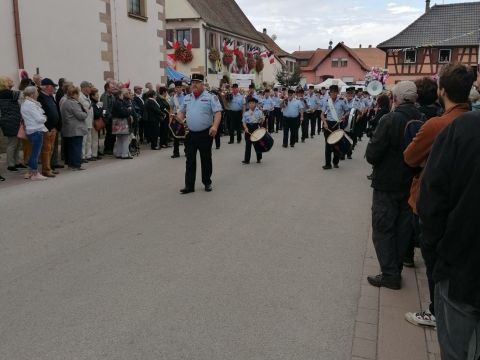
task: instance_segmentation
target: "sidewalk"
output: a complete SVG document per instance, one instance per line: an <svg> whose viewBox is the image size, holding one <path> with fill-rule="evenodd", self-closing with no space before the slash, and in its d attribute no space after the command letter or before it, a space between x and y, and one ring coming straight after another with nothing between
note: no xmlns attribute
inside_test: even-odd
<svg viewBox="0 0 480 360"><path fill-rule="evenodd" d="M417 249L415 261L416 268L405 268L402 275L402 289L397 291L384 288L376 288L368 284L366 277L379 272L378 264L370 233L367 243L361 289L352 350L352 360L370 359L375 360L441 360L436 331L432 329L417 327L407 322L404 317L405 313L425 309L429 303L428 286L425 271L425 267L419 251Z"/></svg>

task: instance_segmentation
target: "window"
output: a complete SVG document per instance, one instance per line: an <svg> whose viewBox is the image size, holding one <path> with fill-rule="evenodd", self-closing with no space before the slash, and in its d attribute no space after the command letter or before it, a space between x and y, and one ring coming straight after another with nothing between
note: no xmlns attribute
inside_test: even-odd
<svg viewBox="0 0 480 360"><path fill-rule="evenodd" d="M182 45L184 42L184 40L187 40L189 42L191 42L191 33L190 29L180 29L182 30L177 30L176 35L177 35L176 37L177 41L179 41Z"/></svg>
<svg viewBox="0 0 480 360"><path fill-rule="evenodd" d="M309 60L302 59L304 60L300 60L298 61L299 65L299 66L303 67L308 66Z"/></svg>
<svg viewBox="0 0 480 360"><path fill-rule="evenodd" d="M405 52L405 63L416 63L416 50L408 50L406 51Z"/></svg>
<svg viewBox="0 0 480 360"><path fill-rule="evenodd" d="M441 63L449 63L451 60L451 50L449 49L440 49L439 53L439 57L438 62Z"/></svg>
<svg viewBox="0 0 480 360"><path fill-rule="evenodd" d="M128 14L130 17L141 18L142 20L146 20L146 11L145 0L128 0Z"/></svg>
<svg viewBox="0 0 480 360"><path fill-rule="evenodd" d="M339 59L337 58L332 58L332 67L339 67Z"/></svg>
<svg viewBox="0 0 480 360"><path fill-rule="evenodd" d="M341 59L340 60L340 67L347 67L348 65L348 59L344 58L343 58Z"/></svg>
<svg viewBox="0 0 480 360"><path fill-rule="evenodd" d="M208 36L209 42L208 48L217 48L216 35L215 33L210 32Z"/></svg>

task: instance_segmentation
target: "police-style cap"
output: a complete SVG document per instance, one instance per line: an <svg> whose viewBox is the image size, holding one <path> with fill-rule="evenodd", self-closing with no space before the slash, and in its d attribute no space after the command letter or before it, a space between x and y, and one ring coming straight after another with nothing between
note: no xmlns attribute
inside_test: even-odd
<svg viewBox="0 0 480 360"><path fill-rule="evenodd" d="M329 91L337 92L337 93L339 92L339 88L338 85L332 85L329 87Z"/></svg>
<svg viewBox="0 0 480 360"><path fill-rule="evenodd" d="M354 92L355 91L355 87L348 87L346 90L346 92Z"/></svg>
<svg viewBox="0 0 480 360"><path fill-rule="evenodd" d="M313 90L314 88L313 84L312 86L311 84L309 87L309 90Z"/></svg>
<svg viewBox="0 0 480 360"><path fill-rule="evenodd" d="M234 83L232 86L232 88L238 88L239 87L237 83Z"/></svg>
<svg viewBox="0 0 480 360"><path fill-rule="evenodd" d="M279 90L276 86L273 90L274 91L278 91Z"/></svg>
<svg viewBox="0 0 480 360"><path fill-rule="evenodd" d="M248 103L253 102L258 103L258 99L252 96L248 98Z"/></svg>
<svg viewBox="0 0 480 360"><path fill-rule="evenodd" d="M193 73L191 77L191 81L193 82L194 81L204 82L204 75L197 73Z"/></svg>
<svg viewBox="0 0 480 360"><path fill-rule="evenodd" d="M304 89L299 89L298 88L297 93L301 94L304 93Z"/></svg>
<svg viewBox="0 0 480 360"><path fill-rule="evenodd" d="M250 84L249 87L249 89L255 89L255 85L254 84Z"/></svg>
<svg viewBox="0 0 480 360"><path fill-rule="evenodd" d="M47 85L56 86L54 87L58 86L58 85L54 83L51 79L47 78L45 78L41 80L41 85L44 86L49 86Z"/></svg>
<svg viewBox="0 0 480 360"><path fill-rule="evenodd" d="M181 81L175 81L174 83L175 87L183 86L183 82Z"/></svg>
<svg viewBox="0 0 480 360"><path fill-rule="evenodd" d="M293 94L296 92L292 89L289 89L288 92L288 94Z"/></svg>

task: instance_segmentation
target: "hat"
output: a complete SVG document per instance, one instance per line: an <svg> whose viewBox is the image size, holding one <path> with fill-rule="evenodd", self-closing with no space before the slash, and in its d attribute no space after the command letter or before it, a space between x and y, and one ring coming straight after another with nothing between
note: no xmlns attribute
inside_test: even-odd
<svg viewBox="0 0 480 360"><path fill-rule="evenodd" d="M347 89L346 87L346 92L354 92L355 91L355 87L348 87Z"/></svg>
<svg viewBox="0 0 480 360"><path fill-rule="evenodd" d="M301 88L297 90L298 91L296 92L301 94L305 92L304 89Z"/></svg>
<svg viewBox="0 0 480 360"><path fill-rule="evenodd" d="M312 86L311 84L309 87L309 90L313 90L314 88L313 84Z"/></svg>
<svg viewBox="0 0 480 360"><path fill-rule="evenodd" d="M237 83L234 83L232 86L232 88L238 88L239 87Z"/></svg>
<svg viewBox="0 0 480 360"><path fill-rule="evenodd" d="M41 84L42 86L46 86L51 85L57 87L55 86L59 86L53 82L50 78L45 78L41 80Z"/></svg>
<svg viewBox="0 0 480 360"><path fill-rule="evenodd" d="M321 90L326 90L326 87L323 87L322 85Z"/></svg>
<svg viewBox="0 0 480 360"><path fill-rule="evenodd" d="M402 81L393 86L392 92L398 104L401 104L407 102L415 102L417 98L417 88L414 82L410 81Z"/></svg>
<svg viewBox="0 0 480 360"><path fill-rule="evenodd" d="M249 102L253 102L258 103L258 99L252 96L250 98L249 96L247 100L248 104Z"/></svg>
<svg viewBox="0 0 480 360"><path fill-rule="evenodd" d="M249 87L249 89L255 89L255 85L254 84L250 84Z"/></svg>
<svg viewBox="0 0 480 360"><path fill-rule="evenodd" d="M191 77L191 81L193 82L194 81L204 82L204 75L197 73L193 73Z"/></svg>
<svg viewBox="0 0 480 360"><path fill-rule="evenodd" d="M174 84L175 87L180 86L184 85L183 84L183 82L181 81L175 81Z"/></svg>
<svg viewBox="0 0 480 360"><path fill-rule="evenodd" d="M329 87L329 91L333 91L338 93L339 92L339 88L338 85L332 85Z"/></svg>
<svg viewBox="0 0 480 360"><path fill-rule="evenodd" d="M278 91L279 90L276 86L273 90L274 91Z"/></svg>
<svg viewBox="0 0 480 360"><path fill-rule="evenodd" d="M173 83L171 83L168 88L171 89L175 89L175 84Z"/></svg>
<svg viewBox="0 0 480 360"><path fill-rule="evenodd" d="M293 94L296 92L292 89L288 89L288 94Z"/></svg>

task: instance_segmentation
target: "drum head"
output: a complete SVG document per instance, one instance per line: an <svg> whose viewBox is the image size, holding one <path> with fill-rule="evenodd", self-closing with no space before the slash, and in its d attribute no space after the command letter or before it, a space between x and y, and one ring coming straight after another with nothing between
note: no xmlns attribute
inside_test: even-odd
<svg viewBox="0 0 480 360"><path fill-rule="evenodd" d="M331 133L327 139L327 143L331 145L335 144L342 139L342 138L345 134L343 130L339 129Z"/></svg>
<svg viewBox="0 0 480 360"><path fill-rule="evenodd" d="M255 142L259 140L264 137L267 131L265 128L260 128L256 130L251 134L250 140L253 142Z"/></svg>

